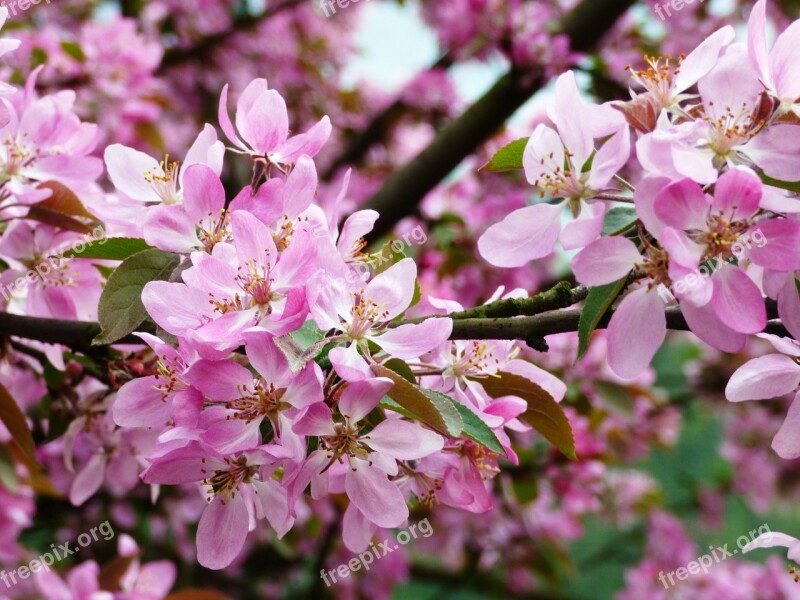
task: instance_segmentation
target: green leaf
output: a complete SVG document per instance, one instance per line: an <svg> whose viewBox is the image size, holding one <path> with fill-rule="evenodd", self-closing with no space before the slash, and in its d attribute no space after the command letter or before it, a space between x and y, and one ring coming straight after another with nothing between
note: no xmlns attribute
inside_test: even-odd
<svg viewBox="0 0 800 600"><path fill-rule="evenodd" d="M0 445L0 485L12 492L16 492L18 488L18 480L16 472L16 464L7 445Z"/></svg>
<svg viewBox="0 0 800 600"><path fill-rule="evenodd" d="M390 389L387 395L405 409L414 415L416 419L420 420L439 432L450 437L456 438L460 436L464 427L464 422L452 399L444 394L430 390L425 390L407 380L401 375L391 369L381 365L373 365L372 369L376 376L389 378L394 382L394 386Z"/></svg>
<svg viewBox="0 0 800 600"><path fill-rule="evenodd" d="M44 64L48 62L48 56L47 52L43 49L39 47L34 47L31 52L31 67L34 68L40 65Z"/></svg>
<svg viewBox="0 0 800 600"><path fill-rule="evenodd" d="M394 371L405 378L408 381L413 384L417 383L416 379L411 369L405 361L397 358L393 358L381 363L386 367Z"/></svg>
<svg viewBox="0 0 800 600"><path fill-rule="evenodd" d="M462 418L464 423L464 429L463 434L495 453L506 456L505 450L494 433L482 419L466 406L456 401L453 401Z"/></svg>
<svg viewBox="0 0 800 600"><path fill-rule="evenodd" d="M86 245L82 248L79 246L62 253L64 258L82 258L112 260L124 260L135 254L152 248L143 239L119 237L121 238L101 238Z"/></svg>
<svg viewBox="0 0 800 600"><path fill-rule="evenodd" d="M391 242L387 242L380 251L372 255L370 260L367 264L371 269L374 268L373 277L385 271L405 258L406 258L405 249L405 243L401 240L394 240Z"/></svg>
<svg viewBox="0 0 800 600"><path fill-rule="evenodd" d="M54 181L47 181L38 185L37 189L49 189L52 193L49 197L30 206L26 218L40 222L63 229L80 233L89 234L102 226L101 222L89 212L74 192L60 182Z"/></svg>
<svg viewBox="0 0 800 600"><path fill-rule="evenodd" d="M96 264L92 265L97 269L101 276L107 280L113 273L116 269L116 267L112 267Z"/></svg>
<svg viewBox="0 0 800 600"><path fill-rule="evenodd" d="M35 455L35 445L32 434L27 424L25 416L17 403L4 386L0 383L0 421L3 423L13 439L31 463L38 465Z"/></svg>
<svg viewBox="0 0 800 600"><path fill-rule="evenodd" d="M101 332L93 341L94 345L110 344L133 332L148 316L141 299L141 294L145 285L152 281L167 280L181 261L178 255L155 249L149 249L130 256L119 266L109 278L101 296L98 309Z"/></svg>
<svg viewBox="0 0 800 600"><path fill-rule="evenodd" d="M82 63L85 61L86 57L80 45L73 41L69 41L65 40L61 42L61 47L64 52L68 55L73 58L77 61Z"/></svg>
<svg viewBox="0 0 800 600"><path fill-rule="evenodd" d="M384 396L381 401L380 404L381 407L389 409L410 419L415 421L416 416L412 413L404 408L399 404L388 396Z"/></svg>
<svg viewBox="0 0 800 600"><path fill-rule="evenodd" d="M304 323L304 325L290 334L299 347L305 350L307 349L317 342L325 338L325 334L319 328L313 320L309 320Z"/></svg>
<svg viewBox="0 0 800 600"><path fill-rule="evenodd" d="M613 208L607 212L604 219L603 232L603 236L613 236L622 234L634 225L638 219L635 207L619 206Z"/></svg>
<svg viewBox="0 0 800 600"><path fill-rule="evenodd" d="M521 138L511 142L497 151L487 163L480 168L481 171L498 172L505 172L523 168L522 158L529 138Z"/></svg>
<svg viewBox="0 0 800 600"><path fill-rule="evenodd" d="M483 378L469 378L480 383L491 398L500 398L506 396L516 396L526 401L528 408L519 418L533 427L565 455L572 460L576 460L574 435L570 424L560 404L543 388L526 378L515 374L500 371L496 375Z"/></svg>
<svg viewBox="0 0 800 600"><path fill-rule="evenodd" d="M779 180L768 176L761 170L756 170L763 183L775 187L794 192L800 192L800 181L791 182Z"/></svg>
<svg viewBox="0 0 800 600"><path fill-rule="evenodd" d="M578 359L582 358L588 350L591 335L616 298L618 297L627 282L627 276L613 283L591 289L584 303L579 322L578 332L579 340Z"/></svg>
<svg viewBox="0 0 800 600"><path fill-rule="evenodd" d="M581 173L588 173L591 171L597 152L596 150L593 150L592 153L582 166Z"/></svg>

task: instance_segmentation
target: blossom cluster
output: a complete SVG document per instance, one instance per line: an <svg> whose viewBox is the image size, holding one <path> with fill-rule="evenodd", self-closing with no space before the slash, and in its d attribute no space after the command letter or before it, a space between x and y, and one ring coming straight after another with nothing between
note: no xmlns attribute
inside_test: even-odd
<svg viewBox="0 0 800 600"><path fill-rule="evenodd" d="M767 44L767 1L759 0L750 13L746 43L739 42L731 25L715 31L687 56L648 58L645 70L631 69L631 100L591 104L582 99L574 74L568 71L557 79L554 102L548 109L549 123L539 124L525 145L520 164L542 201L519 209L488 229L478 242L481 255L495 266L511 268L551 255L558 242L564 250L577 251L570 264L578 282L594 288L617 285L614 292L621 295L608 327L608 365L619 376L630 380L646 370L667 336L666 308L677 305L691 332L714 349L732 353L741 352L752 335L766 336L780 353L758 358L738 369L725 390L730 401L777 397L797 392L800 382L796 340L764 334L770 318L779 317L790 335L799 338L800 292L796 275L800 265L800 207L796 195L800 166L800 137L798 133L800 64L794 51L799 21L780 34L771 46ZM784 459L800 457L800 405L796 398L772 446ZM562 214L567 206L573 219L562 227ZM766 303L777 308L769 317Z"/></svg>

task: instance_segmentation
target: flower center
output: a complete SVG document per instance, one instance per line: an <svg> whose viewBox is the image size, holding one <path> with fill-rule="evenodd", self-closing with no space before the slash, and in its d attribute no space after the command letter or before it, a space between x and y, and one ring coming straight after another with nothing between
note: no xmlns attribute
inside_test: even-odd
<svg viewBox="0 0 800 600"><path fill-rule="evenodd" d="M241 483L250 483L252 479L258 471L258 466L247 465L247 459L244 455L236 458L226 458L225 462L228 468L214 471L213 475L203 480L203 483L211 487L210 496L224 496L225 500L229 500L235 497Z"/></svg>
<svg viewBox="0 0 800 600"><path fill-rule="evenodd" d="M728 258L732 256L732 248L742 233L750 227L751 223L747 221L737 221L733 222L721 215L711 215L707 220L708 227L706 231L697 232L689 236L695 241L707 247L703 259L706 260L717 257Z"/></svg>
<svg viewBox="0 0 800 600"><path fill-rule="evenodd" d="M155 192L165 204L176 204L181 202L182 194L178 190L179 162L175 161L169 163L169 155L165 155L164 160L159 164L158 169L151 171L145 171L143 175L145 181L149 183Z"/></svg>
<svg viewBox="0 0 800 600"><path fill-rule="evenodd" d="M456 350L453 365L444 373L456 377L463 377L482 374L488 369L491 364L499 364L499 360L493 354L494 346L490 346L484 341L472 341L467 347L461 350Z"/></svg>
<svg viewBox="0 0 800 600"><path fill-rule="evenodd" d="M737 114L729 107L725 107L720 116L707 115L703 117L711 126L709 146L719 157L727 157L735 147L745 144L757 134L765 124L764 120L756 116L751 108L744 103ZM709 101L708 106L709 112L714 111L714 103Z"/></svg>
<svg viewBox="0 0 800 600"><path fill-rule="evenodd" d="M660 284L670 287L671 281L668 273L669 259L667 252L662 249L652 246L648 246L646 253L643 257L643 262L635 265L636 271L642 271L650 281L648 284L648 290Z"/></svg>
<svg viewBox="0 0 800 600"><path fill-rule="evenodd" d="M364 295L364 290L355 294L352 312L352 321L347 329L347 333L352 340L361 340L374 326L377 321L387 319L389 312L382 310L382 305L379 305Z"/></svg>
<svg viewBox="0 0 800 600"><path fill-rule="evenodd" d="M237 386L240 396L226 404L226 408L235 411L233 418L243 420L248 424L255 420L269 415L281 409L286 403L281 403L281 399L286 392L285 388L276 389L272 383L268 384L261 379L255 379L251 390L245 386Z"/></svg>
<svg viewBox="0 0 800 600"><path fill-rule="evenodd" d="M662 108L669 108L674 102L673 83L680 71L680 67L685 55L680 55L674 65L672 56L667 55L666 57L659 57L645 56L645 60L649 67L643 70L634 70L629 66L625 67L634 81L640 85L656 99Z"/></svg>
<svg viewBox="0 0 800 600"><path fill-rule="evenodd" d="M541 197L549 196L555 198L569 198L580 199L587 195L588 191L586 184L589 174L585 173L575 176L576 169L572 163L572 155L565 149L565 160L562 166L555 162L553 153L541 159L540 164L541 170L533 186L541 190Z"/></svg>
<svg viewBox="0 0 800 600"><path fill-rule="evenodd" d="M208 253L211 253L215 245L222 242L228 242L232 240L232 232L231 232L227 209L223 208L219 212L215 217L213 213L209 212L206 218L196 225L197 234L198 238Z"/></svg>

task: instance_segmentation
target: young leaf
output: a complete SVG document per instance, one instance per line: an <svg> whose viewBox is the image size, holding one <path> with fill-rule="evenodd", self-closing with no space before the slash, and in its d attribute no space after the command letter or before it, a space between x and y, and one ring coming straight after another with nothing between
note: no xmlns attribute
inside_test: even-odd
<svg viewBox="0 0 800 600"><path fill-rule="evenodd" d="M396 358L392 358L382 363L384 366L389 368L405 378L408 381L413 384L416 384L416 379L411 369L405 361Z"/></svg>
<svg viewBox="0 0 800 600"><path fill-rule="evenodd" d="M109 260L124 260L135 254L152 248L143 239L119 237L121 238L102 238L85 245L82 247L78 246L63 253L63 258L83 258Z"/></svg>
<svg viewBox="0 0 800 600"><path fill-rule="evenodd" d="M155 249L149 249L130 256L119 266L109 278L101 296L98 309L101 333L91 342L96 345L111 344L134 331L148 316L141 299L142 290L148 282L160 280L167 280L181 261L178 255Z"/></svg>
<svg viewBox="0 0 800 600"><path fill-rule="evenodd" d="M290 334L294 341L304 350L308 349L310 347L315 343L325 338L325 333L321 331L313 320L308 320L298 329Z"/></svg>
<svg viewBox="0 0 800 600"><path fill-rule="evenodd" d="M4 486L6 489L12 492L16 492L18 488L18 480L16 472L16 464L7 445L0 445L0 485Z"/></svg>
<svg viewBox="0 0 800 600"><path fill-rule="evenodd" d="M578 332L579 340L578 359L582 358L588 350L591 335L616 298L618 297L627 282L627 276L613 283L591 289L584 303L579 322Z"/></svg>
<svg viewBox="0 0 800 600"><path fill-rule="evenodd" d="M61 183L54 181L43 182L37 187L51 190L51 196L30 206L29 211L26 218L71 231L88 234L102 225L100 221L88 211L73 191Z"/></svg>
<svg viewBox="0 0 800 600"><path fill-rule="evenodd" d="M504 172L523 168L522 160L525 148L528 142L528 138L521 138L511 142L497 151L487 163L480 168L481 171L498 172Z"/></svg>
<svg viewBox="0 0 800 600"><path fill-rule="evenodd" d="M120 591L121 585L124 578L139 557L135 555L121 556L117 557L102 566L98 575L98 584L101 590L112 592Z"/></svg>
<svg viewBox="0 0 800 600"><path fill-rule="evenodd" d="M757 173L764 184L775 187L794 192L800 192L800 181L796 181L792 182L779 180L768 176L761 170L757 170Z"/></svg>
<svg viewBox="0 0 800 600"><path fill-rule="evenodd" d="M4 386L0 383L0 419L10 433L12 438L33 465L39 465L35 456L35 446L33 438L25 417L19 406Z"/></svg>
<svg viewBox="0 0 800 600"><path fill-rule="evenodd" d="M87 59L81 47L78 43L71 41L65 40L61 42L61 47L64 52L71 57L77 61L83 63Z"/></svg>
<svg viewBox="0 0 800 600"><path fill-rule="evenodd" d="M566 456L572 460L576 460L574 437L571 426L560 404L545 390L535 383L519 375L500 371L497 375L473 380L478 381L492 398L500 398L506 396L516 396L526 401L528 408L519 418L530 425L561 451Z"/></svg>
<svg viewBox="0 0 800 600"><path fill-rule="evenodd" d="M506 456L505 450L493 431L488 426L485 422L468 407L456 401L453 401L462 418L464 423L464 429L463 434L495 453Z"/></svg>
<svg viewBox="0 0 800 600"><path fill-rule="evenodd" d="M638 218L636 211L633 207L621 206L613 208L607 212L604 219L603 232L603 236L609 236L620 235L634 225Z"/></svg>
<svg viewBox="0 0 800 600"><path fill-rule="evenodd" d="M394 382L394 386L388 391L387 395L405 409L414 414L416 418L443 434L455 438L460 436L464 427L463 419L457 409L453 400L444 394L430 390L423 389L407 380L401 375L391 369L381 365L373 365L372 369L376 376L389 378Z"/></svg>
<svg viewBox="0 0 800 600"><path fill-rule="evenodd" d="M372 276L375 276L385 271L405 258L406 258L405 249L405 243L401 240L394 240L385 244L380 251L375 253L370 256L370 260L366 263L370 270L373 270Z"/></svg>

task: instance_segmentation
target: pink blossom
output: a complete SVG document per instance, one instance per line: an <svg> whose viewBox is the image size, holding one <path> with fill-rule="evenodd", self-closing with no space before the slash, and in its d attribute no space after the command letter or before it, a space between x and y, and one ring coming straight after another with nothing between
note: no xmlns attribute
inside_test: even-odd
<svg viewBox="0 0 800 600"><path fill-rule="evenodd" d="M255 79L248 85L239 98L235 118L236 128L231 121L228 112L228 85L224 87L221 95L218 115L220 125L228 138L240 151L251 155L253 159L261 159L270 165L294 164L302 155L315 156L328 139L331 131L330 120L326 115L306 133L289 137L288 115L285 102L279 93L268 88L267 79Z"/></svg>
<svg viewBox="0 0 800 600"><path fill-rule="evenodd" d="M516 267L550 254L559 238L565 249L582 248L601 234L605 207L603 202L587 202L607 188L611 180L627 161L630 153L630 132L622 115L610 107L587 104L581 100L573 72L560 76L556 84L556 101L551 118L556 123L557 131L545 125L538 126L526 145L523 162L528 182L549 197L566 199L558 204L540 203L514 211L502 221L490 227L477 243L481 255L493 265L501 267ZM564 204L569 204L574 221L561 230L561 217ZM595 140L609 136L599 148Z"/></svg>

